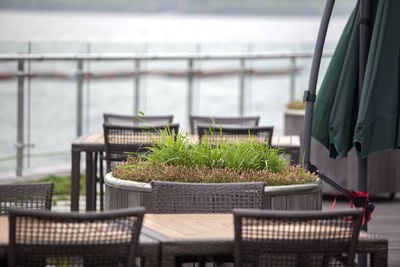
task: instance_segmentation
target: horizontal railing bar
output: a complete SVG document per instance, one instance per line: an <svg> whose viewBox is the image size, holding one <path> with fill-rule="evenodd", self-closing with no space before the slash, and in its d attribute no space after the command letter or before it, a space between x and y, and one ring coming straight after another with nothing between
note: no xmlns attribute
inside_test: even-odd
<svg viewBox="0 0 400 267"><path fill-rule="evenodd" d="M13 79L18 76L27 77L34 79L42 78L47 79L62 79L60 80L75 79L79 74L84 80L91 79L107 79L130 78L140 75L153 76L163 76L171 78L179 78L186 77L189 73L196 77L201 78L231 76L237 76L243 73L249 76L276 76L287 75L299 72L302 68L295 67L295 69L289 68L263 69L254 69L248 68L243 70L233 69L212 70L206 71L200 71L196 70L192 71L178 70L173 71L163 70L141 71L98 72L67 73L59 72L23 72L11 73L13 72L4 73L0 72L0 80L6 80Z"/></svg>
<svg viewBox="0 0 400 267"><path fill-rule="evenodd" d="M197 60L222 60L247 59L251 60L268 59L299 58L311 58L314 54L311 52L276 51L278 52L237 53L225 53L221 52L217 53L101 53L97 54L91 53L79 53L75 54L63 53L27 54L29 53L9 54L0 54L0 61L29 60L35 61L54 60L72 61L81 60L101 61L102 60L186 60L190 59ZM328 57L332 56L332 52L327 52L323 55Z"/></svg>

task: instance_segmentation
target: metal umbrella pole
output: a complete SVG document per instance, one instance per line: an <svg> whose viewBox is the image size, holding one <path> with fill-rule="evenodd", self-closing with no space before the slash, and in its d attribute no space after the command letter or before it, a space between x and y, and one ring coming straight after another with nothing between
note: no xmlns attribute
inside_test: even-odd
<svg viewBox="0 0 400 267"><path fill-rule="evenodd" d="M368 57L368 53L371 39L370 32L371 23L370 20L370 0L360 0L360 18L359 25L360 29L359 46L359 84L358 101L360 102L364 80L366 68ZM363 158L360 156L357 157L358 173L358 186L359 191L365 192L368 196L368 157ZM358 257L358 264L361 266L367 266L367 254L360 254ZM361 226L361 230L367 231L367 222Z"/></svg>
<svg viewBox="0 0 400 267"><path fill-rule="evenodd" d="M316 97L316 89L320 65L327 31L335 1L336 0L327 0L321 21L314 53L312 64L308 91L304 91L304 97L303 101L306 102L306 107L304 123L304 132L301 153L303 159L302 163L304 168L310 170L311 168L310 156L311 142L311 131L313 112L314 108L314 104Z"/></svg>
<svg viewBox="0 0 400 267"><path fill-rule="evenodd" d="M359 85L358 100L360 101L365 74L366 67L368 58L368 54L370 43L371 38L370 33L370 24L371 26L370 17L370 0L360 0L360 18L359 25L360 29L359 46ZM368 188L368 175L367 171L368 167L368 158L363 158L360 156L358 156L358 183L359 191L367 192ZM367 230L367 224L362 225L362 230Z"/></svg>

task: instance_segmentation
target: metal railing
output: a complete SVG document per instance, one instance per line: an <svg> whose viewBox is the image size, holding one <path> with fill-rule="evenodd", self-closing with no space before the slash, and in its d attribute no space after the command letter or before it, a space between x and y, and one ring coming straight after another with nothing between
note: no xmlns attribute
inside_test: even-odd
<svg viewBox="0 0 400 267"><path fill-rule="evenodd" d="M85 64L97 61L129 61L134 62L135 70L129 75L134 77L134 113L138 115L140 104L140 80L143 75L150 75L151 73L141 70L142 62L149 61L163 61L182 60L187 62L187 69L183 75L187 80L187 103L186 110L188 115L193 114L193 85L196 77L200 77L205 74L194 69L194 62L201 61L235 60L239 61L239 70L230 73L239 76L239 112L240 116L244 116L245 108L244 93L246 85L246 78L250 75L256 75L257 71L255 71L246 67L246 61L250 61L280 59L286 59L290 61L290 66L283 74L289 75L290 79L289 88L289 99L294 101L295 95L295 81L297 72L299 68L297 65L297 59L310 58L314 55L310 52L292 52L288 51L286 52L219 53L123 53L125 54L111 53L94 54L92 53L68 54L64 53L56 54L52 53L40 54L0 54L0 62L5 62L10 61L17 62L17 70L15 74L17 81L18 96L17 105L17 142L16 146L17 152L16 158L17 160L16 175L21 177L24 165L23 158L24 149L31 145L24 143L24 84L27 78L31 79L34 75L31 72L29 67L27 72L26 64L35 61L63 61L76 62L77 66L75 77L77 86L76 99L77 106L76 109L76 135L79 136L83 134L83 90L85 81L93 77L93 73L85 72ZM323 55L326 56L332 56L331 51ZM282 75L281 71L276 74Z"/></svg>

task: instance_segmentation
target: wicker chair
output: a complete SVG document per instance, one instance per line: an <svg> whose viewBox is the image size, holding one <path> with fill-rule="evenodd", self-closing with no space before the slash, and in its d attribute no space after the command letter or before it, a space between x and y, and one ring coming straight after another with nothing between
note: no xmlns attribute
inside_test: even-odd
<svg viewBox="0 0 400 267"><path fill-rule="evenodd" d="M248 183L187 183L157 181L151 181L152 191L152 204L154 213L231 213L234 208L262 208L264 200L264 183L260 182ZM211 261L219 265L223 262L231 260L224 257L207 256L177 258L177 262L181 264L184 262L199 262L199 266L205 266L205 261Z"/></svg>
<svg viewBox="0 0 400 267"><path fill-rule="evenodd" d="M113 114L105 113L103 114L104 122L112 124L120 125L133 126L157 126L162 125L171 124L173 120L173 115L151 116L139 116L125 115Z"/></svg>
<svg viewBox="0 0 400 267"><path fill-rule="evenodd" d="M9 211L10 230L9 245L9 266L133 266L145 208L136 208L116 210L99 213L92 212L82 213L63 213L40 210L30 210L14 208Z"/></svg>
<svg viewBox="0 0 400 267"><path fill-rule="evenodd" d="M50 210L52 205L53 183L38 183L34 184L0 184L0 216L8 213L9 208L16 207L21 207L29 209L45 209Z"/></svg>
<svg viewBox="0 0 400 267"><path fill-rule="evenodd" d="M117 166L130 155L125 152L143 153L148 151L148 147L155 145L162 140L162 132L169 131L173 134L177 134L179 131L179 124L175 124L159 126L149 127L151 128L145 128L141 126L129 126L115 125L107 123L103 124L106 152L107 170L110 171L113 167Z"/></svg>
<svg viewBox="0 0 400 267"><path fill-rule="evenodd" d="M235 208L262 208L264 196L264 183L260 182L248 183L186 183L157 181L151 181L152 191L153 213L230 213Z"/></svg>
<svg viewBox="0 0 400 267"><path fill-rule="evenodd" d="M248 136L254 137L258 141L266 143L271 144L273 132L273 126L255 127L244 127L236 128L231 127L215 126L216 125L210 126L206 126L198 125L197 129L199 140L202 141L207 137L207 142L212 143L218 143L225 139L225 140L230 141L239 141L245 139L250 137Z"/></svg>
<svg viewBox="0 0 400 267"><path fill-rule="evenodd" d="M260 117L259 116L237 117L214 117L198 116L194 116L190 115L189 118L190 124L191 134L197 134L197 128L199 125L206 126L212 125L217 126L222 126L243 127L251 127L258 126Z"/></svg>
<svg viewBox="0 0 400 267"><path fill-rule="evenodd" d="M125 115L117 114L103 113L104 122L111 125L136 126L157 126L171 124L173 120L173 115L148 116L141 116ZM97 178L97 168L95 171L96 179L100 186L100 209L104 211L104 174L103 161L107 159L103 152L99 152L99 175ZM97 154L95 156L97 157ZM95 160L97 161L97 158Z"/></svg>
<svg viewBox="0 0 400 267"><path fill-rule="evenodd" d="M353 266L356 247L360 230L362 215L362 210L322 211L281 211L259 210L240 210L234 210L235 238L234 250L235 266L296 266L301 267L324 266Z"/></svg>

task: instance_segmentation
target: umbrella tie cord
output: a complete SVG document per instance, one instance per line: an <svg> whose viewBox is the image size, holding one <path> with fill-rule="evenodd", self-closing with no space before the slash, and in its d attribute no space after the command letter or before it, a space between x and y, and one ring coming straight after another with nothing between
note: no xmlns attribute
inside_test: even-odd
<svg viewBox="0 0 400 267"><path fill-rule="evenodd" d="M351 207L353 208L353 205L358 208L363 208L363 226L365 222L371 220L371 215L374 210L375 206L369 202L368 197L368 192L364 191L360 191L356 192L352 190L347 189L337 183L325 175L320 172L315 165L310 164L310 168L309 171L318 175L318 177L336 189L337 189L337 193L336 193L334 202L331 209L333 209L335 205L338 192L342 193L351 203Z"/></svg>
<svg viewBox="0 0 400 267"><path fill-rule="evenodd" d="M309 90L305 90L307 91L304 91L303 100L303 102L315 102L316 100L316 94L311 93Z"/></svg>

